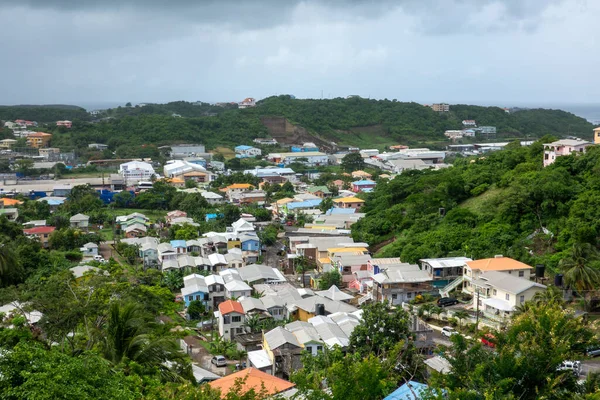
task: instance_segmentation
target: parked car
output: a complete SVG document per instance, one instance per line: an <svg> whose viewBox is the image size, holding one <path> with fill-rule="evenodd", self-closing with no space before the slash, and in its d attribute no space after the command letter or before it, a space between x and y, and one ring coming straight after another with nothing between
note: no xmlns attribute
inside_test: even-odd
<svg viewBox="0 0 600 400"><path fill-rule="evenodd" d="M456 298L446 297L442 297L437 300L437 305L441 307L445 307L455 305L459 303L459 302Z"/></svg>
<svg viewBox="0 0 600 400"><path fill-rule="evenodd" d="M581 373L581 362L579 361L574 361L566 360L561 363L561 364L557 369L557 371L572 371L572 372L577 378Z"/></svg>
<svg viewBox="0 0 600 400"><path fill-rule="evenodd" d="M590 357L596 357L600 355L600 346L595 346L587 348L586 353L587 356Z"/></svg>
<svg viewBox="0 0 600 400"><path fill-rule="evenodd" d="M495 341L494 343L495 338L493 335L488 333L481 338L481 343L485 346L492 348L496 347L495 346Z"/></svg>
<svg viewBox="0 0 600 400"><path fill-rule="evenodd" d="M246 362L241 362L243 363L236 363L235 368L236 366L236 370L238 370L245 369L246 367Z"/></svg>
<svg viewBox="0 0 600 400"><path fill-rule="evenodd" d="M449 326L444 326L442 329L441 333L443 336L450 337L453 335L458 334L458 332L453 328Z"/></svg>
<svg viewBox="0 0 600 400"><path fill-rule="evenodd" d="M221 355L216 355L218 356L214 356L211 360L211 363L218 367L225 367L227 364L226 359L225 357Z"/></svg>

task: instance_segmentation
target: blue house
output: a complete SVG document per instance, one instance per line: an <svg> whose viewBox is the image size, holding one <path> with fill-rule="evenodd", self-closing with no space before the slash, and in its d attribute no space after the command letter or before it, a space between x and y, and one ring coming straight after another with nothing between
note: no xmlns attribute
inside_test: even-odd
<svg viewBox="0 0 600 400"><path fill-rule="evenodd" d="M208 213L210 214L206 214L205 219L206 222L208 222L212 220L216 220L220 218L224 218L224 214L220 213Z"/></svg>
<svg viewBox="0 0 600 400"><path fill-rule="evenodd" d="M401 386L389 395L383 399L385 400L420 400L425 398L429 394L428 385L417 382L412 380Z"/></svg>
<svg viewBox="0 0 600 400"><path fill-rule="evenodd" d="M260 252L261 247L259 238L255 235L254 235L245 234L240 236L240 240L241 246L242 251L255 251Z"/></svg>
<svg viewBox="0 0 600 400"><path fill-rule="evenodd" d="M191 301L201 301L207 308L209 303L209 290L204 277L204 276L195 274L185 277L184 282L184 286L181 291L183 298L187 308Z"/></svg>
<svg viewBox="0 0 600 400"><path fill-rule="evenodd" d="M172 247L178 255L179 254L185 254L187 251L187 245L185 240L171 240L170 243Z"/></svg>

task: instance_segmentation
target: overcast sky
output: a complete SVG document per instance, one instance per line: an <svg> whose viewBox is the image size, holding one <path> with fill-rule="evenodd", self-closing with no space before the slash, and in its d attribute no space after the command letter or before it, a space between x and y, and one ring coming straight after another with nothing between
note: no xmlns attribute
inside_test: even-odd
<svg viewBox="0 0 600 400"><path fill-rule="evenodd" d="M194 0L0 0L0 47L3 56L0 65L0 104L41 103L162 102L176 100L239 101L246 97L262 98L276 94L293 94L300 99L354 95L422 102L517 103L576 103L597 102L600 91L600 35L598 31L600 0Z"/></svg>

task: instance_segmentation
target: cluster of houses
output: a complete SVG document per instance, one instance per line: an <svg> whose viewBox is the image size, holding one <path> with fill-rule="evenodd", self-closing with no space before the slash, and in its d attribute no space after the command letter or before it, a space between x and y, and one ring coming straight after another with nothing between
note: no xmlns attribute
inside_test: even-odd
<svg viewBox="0 0 600 400"><path fill-rule="evenodd" d="M483 135L496 134L497 130L495 126L477 126L476 120L462 120L463 130L446 130L443 135L454 141L455 140L460 139L464 137L474 137L477 135Z"/></svg>

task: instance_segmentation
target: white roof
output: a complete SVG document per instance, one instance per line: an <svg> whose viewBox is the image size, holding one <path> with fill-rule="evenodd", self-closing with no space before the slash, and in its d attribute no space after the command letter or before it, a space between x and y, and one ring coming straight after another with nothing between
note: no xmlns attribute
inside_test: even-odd
<svg viewBox="0 0 600 400"><path fill-rule="evenodd" d="M214 284L219 284L223 285L225 284L223 279L220 275L216 275L212 274L205 277L205 281L207 286L210 286Z"/></svg>
<svg viewBox="0 0 600 400"><path fill-rule="evenodd" d="M244 282L239 280L232 280L226 283L225 282L225 287L228 292L250 291L252 290L252 288Z"/></svg>
<svg viewBox="0 0 600 400"><path fill-rule="evenodd" d="M86 215L80 213L75 215L74 214L71 218L70 216L70 222L81 221L88 221L90 217Z"/></svg>
<svg viewBox="0 0 600 400"><path fill-rule="evenodd" d="M336 300L341 301L349 300L355 298L352 295L342 292L337 286L333 285L327 290L319 291L316 292L317 295L328 298L332 300Z"/></svg>
<svg viewBox="0 0 600 400"><path fill-rule="evenodd" d="M254 225L251 223L247 221L242 218L239 219L231 224L232 228L237 232L244 231L254 231Z"/></svg>
<svg viewBox="0 0 600 400"><path fill-rule="evenodd" d="M227 264L227 260L226 260L224 255L217 253L213 253L208 256L208 258L212 266L218 265L220 264L224 265Z"/></svg>
<svg viewBox="0 0 600 400"><path fill-rule="evenodd" d="M264 338L270 349L274 350L278 348L287 343L294 345L301 348L303 344L301 344L293 333L287 330L282 327L277 327L268 332L264 334Z"/></svg>
<svg viewBox="0 0 600 400"><path fill-rule="evenodd" d="M387 265L381 268L381 272L373 276L374 280L381 284L386 283L413 283L426 282L431 280L431 278L427 272L422 270L416 265L404 263L403 264Z"/></svg>
<svg viewBox="0 0 600 400"><path fill-rule="evenodd" d="M245 313L247 313L251 311L266 311L266 309L261 300L256 298L250 297L244 297L238 300L240 302Z"/></svg>
<svg viewBox="0 0 600 400"><path fill-rule="evenodd" d="M200 193L202 197L203 197L206 199L211 199L218 200L223 199L223 196L220 195L216 193L207 191L204 191Z"/></svg>
<svg viewBox="0 0 600 400"><path fill-rule="evenodd" d="M41 312L35 310L30 312L22 311L21 310L26 305L16 301L0 306L0 313L7 315L13 313L18 313L22 315L27 319L28 323L33 324L39 322L43 315Z"/></svg>
<svg viewBox="0 0 600 400"><path fill-rule="evenodd" d="M483 304L487 305L500 310L505 311L513 311L514 307L508 302L504 300L493 298L488 298L490 299L486 299L482 300Z"/></svg>
<svg viewBox="0 0 600 400"><path fill-rule="evenodd" d="M464 266L466 262L473 260L467 257L448 257L446 258L440 258L424 259L418 260L424 263L428 263L433 269L445 268L460 267Z"/></svg>
<svg viewBox="0 0 600 400"><path fill-rule="evenodd" d="M191 364L192 370L193 375L197 382L200 383L215 380L221 378L221 377L213 373L194 364Z"/></svg>
<svg viewBox="0 0 600 400"><path fill-rule="evenodd" d="M451 371L451 366L449 362L444 358L440 356L435 356L433 357L428 359L423 362L427 365L427 366L440 373L445 374Z"/></svg>
<svg viewBox="0 0 600 400"><path fill-rule="evenodd" d="M339 326L330 318L326 316L315 316L307 321L312 324L323 341L330 347L337 345L341 347L347 347L349 344L349 338Z"/></svg>
<svg viewBox="0 0 600 400"><path fill-rule="evenodd" d="M238 269L239 274L242 280L251 283L260 280L271 281L275 281L286 282L285 278L280 271L275 268L259 264L253 264Z"/></svg>
<svg viewBox="0 0 600 400"><path fill-rule="evenodd" d="M497 288L509 293L518 294L533 287L536 287L542 289L546 289L546 286L535 282L528 279L519 277L511 274L499 271L487 271L480 274L478 279L474 279L473 283L479 286L487 286Z"/></svg>
<svg viewBox="0 0 600 400"><path fill-rule="evenodd" d="M149 171L150 173L154 173L155 172L151 164L145 162L139 161L132 161L121 164L120 165L119 170L120 172L124 170L132 170L139 169Z"/></svg>
<svg viewBox="0 0 600 400"><path fill-rule="evenodd" d="M252 366L259 369L268 367L272 365L271 361L268 354L265 350L257 350L255 351L251 351L247 353L247 357Z"/></svg>
<svg viewBox="0 0 600 400"><path fill-rule="evenodd" d="M81 247L88 249L96 248L100 247L95 243L91 242L89 242L85 244Z"/></svg>
<svg viewBox="0 0 600 400"><path fill-rule="evenodd" d="M585 145L589 145L592 143L583 140L581 139L563 139L550 143L544 144L544 146L574 146Z"/></svg>

